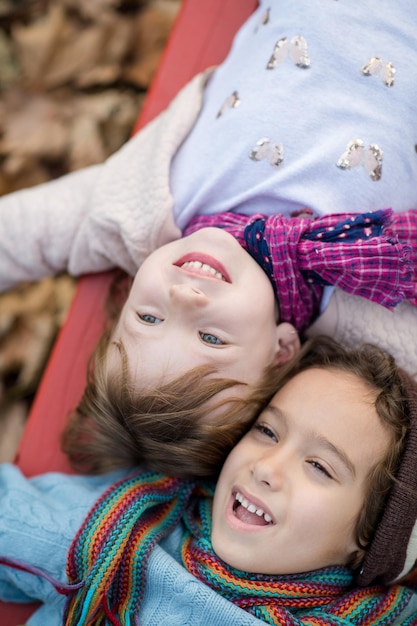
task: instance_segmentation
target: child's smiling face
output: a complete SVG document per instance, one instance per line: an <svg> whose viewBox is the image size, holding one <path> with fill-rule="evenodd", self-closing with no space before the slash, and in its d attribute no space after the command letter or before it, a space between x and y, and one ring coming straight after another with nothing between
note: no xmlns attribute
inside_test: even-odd
<svg viewBox="0 0 417 626"><path fill-rule="evenodd" d="M298 337L291 324L277 324L277 309L272 287L265 273L230 234L218 228L206 228L159 248L144 261L137 274L114 335L114 339L122 342L127 356L131 379L140 381L142 385L155 386L172 379L199 365L214 365L221 377L230 378L249 384L256 383L267 365L284 362L299 348ZM236 396L236 387L231 393Z"/></svg>
<svg viewBox="0 0 417 626"><path fill-rule="evenodd" d="M383 458L389 444L389 436L375 409L375 394L355 375L341 371L313 368L298 374L275 395L269 406L258 418L255 425L232 451L225 463L217 485L213 506L213 547L218 556L232 566L245 571L272 575L300 573L327 566L345 564L358 549L355 539L355 527L364 502L369 471Z"/></svg>

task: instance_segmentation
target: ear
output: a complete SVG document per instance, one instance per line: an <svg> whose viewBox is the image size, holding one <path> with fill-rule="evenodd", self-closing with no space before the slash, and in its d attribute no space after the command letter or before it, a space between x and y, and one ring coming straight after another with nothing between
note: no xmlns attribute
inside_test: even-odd
<svg viewBox="0 0 417 626"><path fill-rule="evenodd" d="M294 357L300 349L300 338L294 326L286 322L284 322L277 325L277 348L275 358L275 364L279 367Z"/></svg>
<svg viewBox="0 0 417 626"><path fill-rule="evenodd" d="M349 569L354 570L358 570L360 567L365 557L366 553L366 548L359 548L354 540L347 551L347 555L344 563Z"/></svg>
<svg viewBox="0 0 417 626"><path fill-rule="evenodd" d="M349 555L347 560L345 564L346 564L346 566L352 570L356 570L359 569L364 559L366 554L366 550L364 549L356 549Z"/></svg>

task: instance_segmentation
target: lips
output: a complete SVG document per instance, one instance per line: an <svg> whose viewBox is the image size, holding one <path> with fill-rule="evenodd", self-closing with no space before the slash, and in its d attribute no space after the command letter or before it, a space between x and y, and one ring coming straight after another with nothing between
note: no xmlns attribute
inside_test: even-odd
<svg viewBox="0 0 417 626"><path fill-rule="evenodd" d="M245 524L255 526L266 526L273 525L273 517L261 506L260 506L249 498L243 495L239 490L234 493L233 513L238 519Z"/></svg>
<svg viewBox="0 0 417 626"><path fill-rule="evenodd" d="M183 269L191 273L197 274L201 276L205 276L231 283L230 277L227 271L219 261L213 257L209 255L197 252L192 252L185 255L173 263L174 265Z"/></svg>

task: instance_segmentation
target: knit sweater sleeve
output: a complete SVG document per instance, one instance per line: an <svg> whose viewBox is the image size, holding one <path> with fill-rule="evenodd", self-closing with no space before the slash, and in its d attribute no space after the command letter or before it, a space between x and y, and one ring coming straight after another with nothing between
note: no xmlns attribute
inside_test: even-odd
<svg viewBox="0 0 417 626"><path fill-rule="evenodd" d="M31 479L25 478L16 466L8 464L1 464L0 472L0 599L10 601L23 601L36 600L53 602L57 594L52 584L41 577L4 565L4 559L16 559L32 567L38 568L58 581L66 582L66 555L71 542L80 525L91 506L104 490L123 475L121 471L98 477L71 476L55 473L47 474Z"/></svg>
<svg viewBox="0 0 417 626"><path fill-rule="evenodd" d="M68 549L81 523L93 504L106 488L126 474L121 471L102 476L70 476L56 473L46 474L30 479L25 478L17 467L9 464L2 464L0 468L0 564L0 599L17 602L38 600L44 603L28 621L28 626L41 626L61 623L65 600L65 596L58 594L53 585L45 578L4 565L4 557L21 561L32 568L38 568L51 577L62 582L66 581L66 566ZM166 623L184 626L217 626L221 624L239 624L243 626L260 626L264 623L225 599L187 572L180 562L179 545L182 534L182 528L178 525L173 534L164 540L163 545L154 547L149 561L146 588L140 615L140 623L144 626Z"/></svg>

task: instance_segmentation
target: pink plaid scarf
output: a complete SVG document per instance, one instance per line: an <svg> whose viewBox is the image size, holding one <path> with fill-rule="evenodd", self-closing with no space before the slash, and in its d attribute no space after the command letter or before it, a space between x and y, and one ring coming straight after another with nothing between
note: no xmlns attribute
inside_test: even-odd
<svg viewBox="0 0 417 626"><path fill-rule="evenodd" d="M417 208L398 214L389 209L358 214L331 214L318 218L286 218L279 214L271 216L257 214L250 217L230 212L212 215L198 216L191 221L184 232L185 236L204 227L220 227L233 235L246 251L258 262L271 280L279 306L281 322L286 321L292 323L301 332L314 320L318 312L324 285L334 285L351 294L358 295L391 309L405 299L417 306L417 286L415 269L417 258Z"/></svg>

